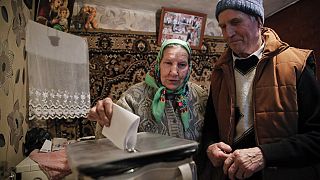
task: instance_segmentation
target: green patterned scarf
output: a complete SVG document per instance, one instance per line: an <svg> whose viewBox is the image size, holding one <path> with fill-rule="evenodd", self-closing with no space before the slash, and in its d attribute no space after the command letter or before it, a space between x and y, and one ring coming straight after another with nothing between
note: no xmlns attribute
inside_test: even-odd
<svg viewBox="0 0 320 180"><path fill-rule="evenodd" d="M165 94L176 94L175 99L177 103L185 131L189 128L189 122L190 116L187 104L188 103L187 94L187 83L189 79L191 71L191 59L190 57L191 53L191 49L188 43L184 41L177 39L170 39L163 42L157 57L155 66L147 73L145 80L146 83L150 86L157 89L153 99L152 106L152 112L157 122L161 122L162 117L164 113L165 105ZM187 75L182 84L179 88L174 91L171 90L162 85L160 78L160 62L163 56L163 50L169 45L179 45L186 49L189 55L188 63L189 65L189 70Z"/></svg>

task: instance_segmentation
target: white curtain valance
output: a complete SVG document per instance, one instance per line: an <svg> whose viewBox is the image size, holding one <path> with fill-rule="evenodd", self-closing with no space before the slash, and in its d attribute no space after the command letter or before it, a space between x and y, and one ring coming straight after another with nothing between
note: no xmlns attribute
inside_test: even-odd
<svg viewBox="0 0 320 180"><path fill-rule="evenodd" d="M26 49L28 56L29 99L29 120L35 119L66 118L76 118L85 117L90 107L89 71L88 45L85 39L68 33L62 32L35 22L29 19L27 26L26 33Z"/></svg>

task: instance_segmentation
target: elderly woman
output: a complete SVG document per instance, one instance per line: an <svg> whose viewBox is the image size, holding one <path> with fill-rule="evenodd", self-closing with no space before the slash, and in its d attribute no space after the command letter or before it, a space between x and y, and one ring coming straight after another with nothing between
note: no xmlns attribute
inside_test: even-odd
<svg viewBox="0 0 320 180"><path fill-rule="evenodd" d="M191 70L191 50L187 42L177 39L171 39L164 42L163 43L157 57L156 65L147 73L144 83L143 81L130 87L120 98L117 102L117 104L141 117L138 132L149 132L172 136L182 138L199 141L203 124L204 114L207 97L207 93L199 86L189 81ZM93 121L97 121L96 138L102 138L101 130L103 125L109 126L112 115L112 100L106 97L104 100L100 100L90 111L87 118Z"/></svg>

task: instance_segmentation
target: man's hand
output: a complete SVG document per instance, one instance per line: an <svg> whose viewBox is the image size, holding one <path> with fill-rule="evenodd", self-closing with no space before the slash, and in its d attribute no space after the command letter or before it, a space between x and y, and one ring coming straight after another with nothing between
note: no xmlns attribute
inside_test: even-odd
<svg viewBox="0 0 320 180"><path fill-rule="evenodd" d="M265 167L265 163L262 152L261 152L260 148L256 147L253 148L236 150L232 153L230 155L224 162L223 169L224 173L232 180L239 179L243 179L247 178L251 176L256 172L260 171L261 170Z"/></svg>
<svg viewBox="0 0 320 180"><path fill-rule="evenodd" d="M221 142L210 145L207 149L207 155L211 162L212 162L213 166L217 167L222 166L225 160L226 159L228 158L230 154L228 153L232 152L232 148L228 145L222 142Z"/></svg>

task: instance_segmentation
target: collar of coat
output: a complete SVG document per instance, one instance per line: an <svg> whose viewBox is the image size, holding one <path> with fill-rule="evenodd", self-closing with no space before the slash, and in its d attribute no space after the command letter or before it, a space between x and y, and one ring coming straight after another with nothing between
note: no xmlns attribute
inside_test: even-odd
<svg viewBox="0 0 320 180"><path fill-rule="evenodd" d="M264 27L263 27L262 31L262 35L265 42L265 49L264 49L262 58L260 60L270 59L271 58L290 47L289 46L289 45L281 40L274 30L270 28ZM221 69L221 65L222 66L225 64L232 63L232 51L229 47L213 65L213 69Z"/></svg>

